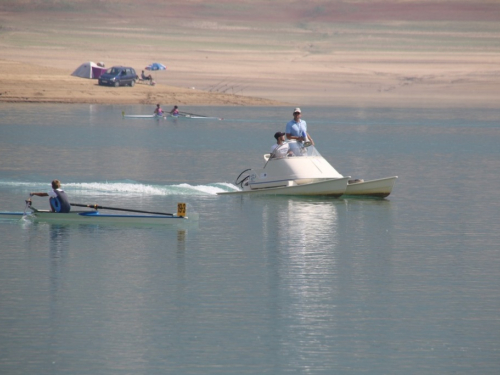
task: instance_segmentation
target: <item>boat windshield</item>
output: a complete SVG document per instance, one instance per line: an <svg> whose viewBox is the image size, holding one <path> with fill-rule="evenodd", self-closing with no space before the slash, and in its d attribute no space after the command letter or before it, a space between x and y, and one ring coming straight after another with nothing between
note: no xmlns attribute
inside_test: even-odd
<svg viewBox="0 0 500 375"><path fill-rule="evenodd" d="M287 142L289 146L290 151L292 152L294 156L321 156L321 155L317 149L312 145L306 147L305 148L301 142L292 141L288 142Z"/></svg>

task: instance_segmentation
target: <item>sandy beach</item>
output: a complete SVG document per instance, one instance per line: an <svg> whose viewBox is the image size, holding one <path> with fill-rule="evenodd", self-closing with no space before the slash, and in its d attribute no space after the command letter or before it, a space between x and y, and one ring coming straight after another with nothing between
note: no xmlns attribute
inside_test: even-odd
<svg viewBox="0 0 500 375"><path fill-rule="evenodd" d="M75 1L72 7L64 8L57 2L42 3L26 0L0 4L0 102L136 104L221 105L256 106L283 105L316 105L378 107L498 107L500 89L500 3L484 1L316 1L313 8L296 1L238 1L238 6L230 6L224 0L169 2L168 6L157 0L149 0L138 6L133 1L124 0L119 10L113 7L117 2ZM167 71L152 72L156 86L138 84L133 87L101 87L93 80L74 77L70 74L84 61L104 62L106 66L121 65L134 67L138 73L153 61L167 65ZM86 6L98 7L90 11Z"/></svg>
<svg viewBox="0 0 500 375"><path fill-rule="evenodd" d="M157 84L153 86L139 83L132 87L118 87L98 86L98 81L93 79L84 79L72 76L67 70L39 65L23 63L6 60L0 60L0 87L0 102L63 103L118 104L143 104L170 103L196 105L237 105L246 106L250 105L257 106L282 105L285 104L276 100L221 93L212 93L199 90L171 86L163 84Z"/></svg>

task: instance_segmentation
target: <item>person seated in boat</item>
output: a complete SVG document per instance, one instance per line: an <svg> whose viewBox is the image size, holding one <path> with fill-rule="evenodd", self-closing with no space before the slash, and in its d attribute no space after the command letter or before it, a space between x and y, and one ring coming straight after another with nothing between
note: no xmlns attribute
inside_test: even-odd
<svg viewBox="0 0 500 375"><path fill-rule="evenodd" d="M142 80L147 81L152 81L152 76L150 75L146 76L144 72L144 70L142 70L141 77Z"/></svg>
<svg viewBox="0 0 500 375"><path fill-rule="evenodd" d="M176 105L175 105L170 112L170 115L174 116L178 116L179 114L178 106Z"/></svg>
<svg viewBox="0 0 500 375"><path fill-rule="evenodd" d="M306 146L305 142L310 142L310 145L314 145L314 141L310 136L307 131L307 123L301 119L301 108L294 108L293 115L294 119L290 121L286 124L286 138L289 140L296 140L296 143L291 143L290 147L295 155L302 155L302 149Z"/></svg>
<svg viewBox="0 0 500 375"><path fill-rule="evenodd" d="M160 104L157 104L156 109L155 107L154 114L160 116L164 115L163 114L163 111L161 107L160 108Z"/></svg>
<svg viewBox="0 0 500 375"><path fill-rule="evenodd" d="M271 149L270 158L283 158L289 156L293 156L293 153L290 151L288 143L285 143L285 133L281 132L276 132L274 136L275 140L276 138L277 143L272 146Z"/></svg>
<svg viewBox="0 0 500 375"><path fill-rule="evenodd" d="M52 212L61 213L66 213L70 212L71 206L69 202L68 198L65 192L61 188L61 184L59 180L56 179L51 182L52 190L47 193L45 192L31 192L29 196L41 196L39 197L50 196L49 200L50 206Z"/></svg>

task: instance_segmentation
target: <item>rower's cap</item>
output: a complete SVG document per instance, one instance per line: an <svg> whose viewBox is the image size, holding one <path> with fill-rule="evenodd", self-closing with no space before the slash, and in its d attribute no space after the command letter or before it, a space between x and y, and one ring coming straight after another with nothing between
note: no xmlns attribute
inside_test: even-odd
<svg viewBox="0 0 500 375"><path fill-rule="evenodd" d="M281 132L276 132L274 136L276 140L277 139L280 137L285 135L285 133Z"/></svg>
<svg viewBox="0 0 500 375"><path fill-rule="evenodd" d="M295 108L293 113L301 113L301 109L297 107L298 108Z"/></svg>

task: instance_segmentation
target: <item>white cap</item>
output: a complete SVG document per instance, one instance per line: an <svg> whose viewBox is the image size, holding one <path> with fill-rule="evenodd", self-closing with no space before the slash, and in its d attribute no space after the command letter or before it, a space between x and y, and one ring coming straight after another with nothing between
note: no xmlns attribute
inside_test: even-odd
<svg viewBox="0 0 500 375"><path fill-rule="evenodd" d="M301 109L297 107L298 108L295 108L293 113L301 113Z"/></svg>

